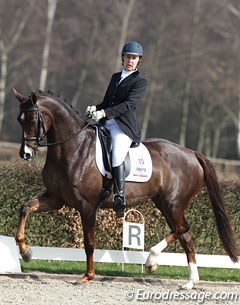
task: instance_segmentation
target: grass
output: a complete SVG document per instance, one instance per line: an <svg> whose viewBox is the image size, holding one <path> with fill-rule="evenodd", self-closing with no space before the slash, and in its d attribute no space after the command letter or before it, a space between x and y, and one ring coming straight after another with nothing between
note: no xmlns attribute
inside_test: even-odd
<svg viewBox="0 0 240 305"><path fill-rule="evenodd" d="M136 265L124 264L124 271L122 271L122 265L113 263L95 263L95 271L97 275L106 276L119 276L130 277L153 278L168 279L166 278L175 279L182 279L186 280L188 277L188 267L159 266L156 272L150 275L141 272L141 265ZM82 262L54 261L49 261L33 260L27 263L21 260L21 266L23 272L36 272L36 271L48 273L63 274L72 274L80 276L84 274L86 265ZM200 279L208 281L225 281L223 282L235 281L240 282L240 270L236 269L203 268L199 268Z"/></svg>

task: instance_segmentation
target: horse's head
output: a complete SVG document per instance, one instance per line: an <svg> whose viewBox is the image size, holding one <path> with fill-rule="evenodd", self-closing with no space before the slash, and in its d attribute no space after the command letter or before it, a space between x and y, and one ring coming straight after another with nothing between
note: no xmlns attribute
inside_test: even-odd
<svg viewBox="0 0 240 305"><path fill-rule="evenodd" d="M23 158L26 160L31 160L36 154L38 150L38 146L42 143L42 139L44 135L45 131L44 130L44 126L42 116L37 102L37 98L36 94L32 92L30 96L24 97L13 88L13 92L15 96L20 103L20 112L17 119L20 124L22 128L22 142L19 154L21 158Z"/></svg>

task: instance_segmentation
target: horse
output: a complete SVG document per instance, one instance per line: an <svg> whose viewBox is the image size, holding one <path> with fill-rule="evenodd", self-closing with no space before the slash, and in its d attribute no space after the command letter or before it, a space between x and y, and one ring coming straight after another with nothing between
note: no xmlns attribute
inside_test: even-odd
<svg viewBox="0 0 240 305"><path fill-rule="evenodd" d="M95 278L93 254L95 246L95 238L94 240L96 216L98 208L113 208L113 195L111 194L99 204L99 197L101 193L103 183L109 182L109 178L102 176L96 165L95 156L96 136L95 131L63 98L49 91L43 92L39 90L25 97L13 88L13 92L20 105L20 111L18 118L22 131L22 141L19 154L21 158L29 160L33 159L41 146L47 146L47 153L45 163L42 172L42 177L46 191L23 204L20 209L16 240L22 258L27 261L31 259L32 253L30 248L25 241L25 227L27 218L31 212L41 211L45 212L60 209L65 205L75 208L80 213L83 230L86 259L86 271L80 280L83 284ZM125 191L127 208L146 202L150 199L161 212L170 228L170 233L165 236L163 240L151 248L145 264L146 271L150 273L157 269L157 258L164 249L176 240L180 241L182 247L186 254L189 268L189 278L182 288L191 289L199 280L193 237L189 231L190 227L184 215L185 210L194 197L200 192L205 183L208 191L218 233L224 249L233 262L238 262L238 250L235 237L223 201L220 187L214 167L205 156L197 152L163 139L152 138L144 140L143 143L149 151L152 161L152 175L149 181L142 183L127 182Z"/></svg>

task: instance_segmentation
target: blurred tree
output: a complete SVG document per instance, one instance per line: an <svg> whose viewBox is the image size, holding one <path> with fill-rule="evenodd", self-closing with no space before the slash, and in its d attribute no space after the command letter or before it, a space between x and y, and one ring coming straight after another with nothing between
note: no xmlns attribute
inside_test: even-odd
<svg viewBox="0 0 240 305"><path fill-rule="evenodd" d="M121 58L120 54L123 43L128 40L137 40L144 46L144 57L139 68L149 82L148 92L143 107L138 113L143 126L143 137L162 137L200 151L211 156L226 158L239 158L238 148L240 141L240 73L239 0L169 0L165 1L153 0L81 0L71 0L65 1L49 0L35 1L0 0L0 111L1 139L17 142L20 138L20 132L16 120L18 109L10 91L13 86L26 95L32 90L41 89L50 89L65 96L78 110L83 111L86 106L98 103L102 99L112 73L121 68Z"/></svg>
<svg viewBox="0 0 240 305"><path fill-rule="evenodd" d="M0 62L1 66L0 71L0 133L1 133L4 115L4 109L6 98L6 87L8 68L8 63L11 51L16 47L19 40L29 18L36 1L32 0L23 16L18 16L20 10L16 9L16 22L13 22L12 28L10 26L10 31L8 35L6 35L6 28L3 24L3 14L4 10L0 10Z"/></svg>
<svg viewBox="0 0 240 305"><path fill-rule="evenodd" d="M155 62L151 70L151 74L149 80L148 94L147 95L144 107L142 126L142 138L145 139L147 134L149 122L150 121L152 105L154 101L154 96L156 88L159 78L159 74L161 73L159 70L160 58L159 54L161 51L163 44L164 38L163 40L164 35L163 34L166 27L167 22L165 17L164 16L161 20L158 31L159 31L156 44L155 47Z"/></svg>
<svg viewBox="0 0 240 305"><path fill-rule="evenodd" d="M235 5L232 3L228 3L228 8L231 14L232 19L237 19L235 20L237 21L233 22L233 26L232 28L234 35L233 39L234 39L233 47L233 51L236 56L235 55L236 60L234 62L235 68L237 68L238 69L236 79L238 107L238 111L236 115L234 115L234 114L230 108L227 109L227 112L231 114L231 118L232 116L237 130L237 140L238 154L240 157L240 35L239 31L240 23L240 7L239 3Z"/></svg>
<svg viewBox="0 0 240 305"><path fill-rule="evenodd" d="M190 97L193 75L193 67L195 59L197 52L197 48L196 46L198 34L198 29L200 20L201 0L196 0L195 3L193 18L193 22L190 34L191 36L190 41L189 52L189 56L187 66L186 76L184 85L183 89L182 106L182 113L180 130L180 134L179 143L184 146L186 145L187 128L189 111Z"/></svg>
<svg viewBox="0 0 240 305"><path fill-rule="evenodd" d="M47 18L47 22L46 35L43 49L42 60L42 65L40 77L40 81L39 88L44 91L45 90L47 78L48 70L49 53L51 40L52 34L53 25L55 17L56 8L57 4L57 0L48 0Z"/></svg>
<svg viewBox="0 0 240 305"><path fill-rule="evenodd" d="M122 48L127 39L127 37L129 26L129 20L133 11L135 3L135 0L128 0L127 5L126 3L126 8L123 15L122 19L121 34L120 36L116 59L115 69L116 71L120 69L122 65L121 56L120 56Z"/></svg>

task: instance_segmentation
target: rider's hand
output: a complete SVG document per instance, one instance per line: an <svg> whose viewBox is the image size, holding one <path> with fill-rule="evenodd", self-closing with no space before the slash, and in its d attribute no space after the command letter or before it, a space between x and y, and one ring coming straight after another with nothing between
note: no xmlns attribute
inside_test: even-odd
<svg viewBox="0 0 240 305"><path fill-rule="evenodd" d="M95 110L96 112L96 106L95 105L93 106L87 106L86 110L85 111L85 116L93 115L92 114Z"/></svg>
<svg viewBox="0 0 240 305"><path fill-rule="evenodd" d="M106 117L105 111L103 109L99 111L94 111L92 114L92 119L96 121L97 122L99 122L102 118Z"/></svg>

